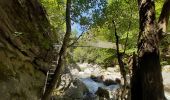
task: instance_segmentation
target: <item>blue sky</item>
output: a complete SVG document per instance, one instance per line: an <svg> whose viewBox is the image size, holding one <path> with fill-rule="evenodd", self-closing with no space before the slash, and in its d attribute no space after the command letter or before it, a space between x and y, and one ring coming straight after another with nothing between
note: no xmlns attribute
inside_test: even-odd
<svg viewBox="0 0 170 100"><path fill-rule="evenodd" d="M75 31L76 30L78 34L76 35L79 36L82 32L82 30L80 24L76 23L75 22L72 26L72 31Z"/></svg>

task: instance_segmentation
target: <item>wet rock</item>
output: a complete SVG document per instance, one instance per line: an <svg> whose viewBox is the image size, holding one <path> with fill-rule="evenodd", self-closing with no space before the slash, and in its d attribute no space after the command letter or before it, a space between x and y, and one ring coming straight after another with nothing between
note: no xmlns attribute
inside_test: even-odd
<svg viewBox="0 0 170 100"><path fill-rule="evenodd" d="M117 78L116 77L115 81L117 84L121 84L121 79Z"/></svg>
<svg viewBox="0 0 170 100"><path fill-rule="evenodd" d="M98 78L94 75L92 75L89 77L93 80L97 79Z"/></svg>
<svg viewBox="0 0 170 100"><path fill-rule="evenodd" d="M93 81L98 82L103 82L104 78L104 76L103 75L99 76L95 77L97 76L91 75L90 77Z"/></svg>
<svg viewBox="0 0 170 100"><path fill-rule="evenodd" d="M76 99L81 100L83 100L84 95L89 92L88 88L86 86L83 82L80 81L82 80L77 79L75 81L74 79L73 85L75 86L70 87L65 93L63 96L65 98L69 98L67 99L63 99L66 100L78 100Z"/></svg>
<svg viewBox="0 0 170 100"><path fill-rule="evenodd" d="M95 94L99 96L99 98L104 98L109 99L110 98L109 91L101 87L98 87L98 89Z"/></svg>
<svg viewBox="0 0 170 100"><path fill-rule="evenodd" d="M104 85L109 86L110 85L114 85L119 84L115 81L110 79L106 79L104 82Z"/></svg>
<svg viewBox="0 0 170 100"><path fill-rule="evenodd" d="M98 96L90 92L88 92L84 95L83 100L99 100Z"/></svg>

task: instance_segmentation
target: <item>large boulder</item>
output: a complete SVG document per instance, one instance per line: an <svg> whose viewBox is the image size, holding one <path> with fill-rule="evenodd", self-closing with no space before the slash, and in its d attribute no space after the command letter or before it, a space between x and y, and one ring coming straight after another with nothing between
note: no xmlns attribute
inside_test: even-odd
<svg viewBox="0 0 170 100"><path fill-rule="evenodd" d="M77 79L73 81L73 86L72 86L64 93L63 97L67 100L75 100L76 99L83 100L85 94L89 93L89 91L85 84L81 81L81 80ZM66 99L67 98L69 99Z"/></svg>

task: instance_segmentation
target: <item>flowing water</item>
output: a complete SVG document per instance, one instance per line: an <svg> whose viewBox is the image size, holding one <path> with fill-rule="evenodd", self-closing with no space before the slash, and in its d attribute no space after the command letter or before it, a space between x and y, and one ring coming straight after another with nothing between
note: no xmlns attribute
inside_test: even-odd
<svg viewBox="0 0 170 100"><path fill-rule="evenodd" d="M75 74L77 78L81 80L87 87L92 94L96 94L95 93L98 89L98 87L101 87L108 90L109 91L114 91L119 88L119 85L115 85L105 86L101 81L100 83L98 82L93 81L91 78L89 78L91 74L97 73L101 73L99 74L95 74L98 75L102 75L106 76L109 74L105 74L105 72L109 72L110 75L108 76L112 79L117 78L115 77L120 77L120 75L119 74L115 72L110 72L114 70L115 69L107 70L102 72L99 70L103 70L99 68L98 67L94 67L94 68L91 66L87 67L88 65L86 64L82 64L82 67L86 67L87 68L83 68L87 70L85 70L80 72L78 72ZM165 91L165 96L166 96L168 100L170 100L170 72L165 72L163 71L162 73L164 81ZM98 70L96 69L98 68ZM94 70L91 70L92 69Z"/></svg>
<svg viewBox="0 0 170 100"><path fill-rule="evenodd" d="M80 79L87 87L91 93L95 93L98 89L98 87L101 87L110 91L114 91L119 88L119 85L111 85L107 86L102 83L96 82L94 81L90 78L82 78L84 79Z"/></svg>

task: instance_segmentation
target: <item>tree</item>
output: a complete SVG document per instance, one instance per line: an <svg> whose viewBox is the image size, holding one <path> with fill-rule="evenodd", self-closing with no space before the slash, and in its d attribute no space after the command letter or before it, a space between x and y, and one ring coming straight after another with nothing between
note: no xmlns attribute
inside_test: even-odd
<svg viewBox="0 0 170 100"><path fill-rule="evenodd" d="M71 0L67 0L66 9L66 33L64 37L63 44L59 53L58 65L57 63L56 68L56 70L55 70L53 78L49 86L49 88L47 88L42 98L42 100L49 100L52 93L55 88L55 87L60 75L60 72L62 68L64 61L64 57L65 59L66 52L69 42L69 38L71 34L71 25L70 12L71 4Z"/></svg>
<svg viewBox="0 0 170 100"><path fill-rule="evenodd" d="M156 21L154 0L138 0L139 12L140 22L139 20L140 26L140 30L138 40L138 63L134 66L133 67L133 72L131 88L131 99L134 100L165 100L163 82L161 71L160 59L159 48L159 44L161 40L164 36L166 32L170 13L170 0L165 0L160 17L158 23Z"/></svg>

